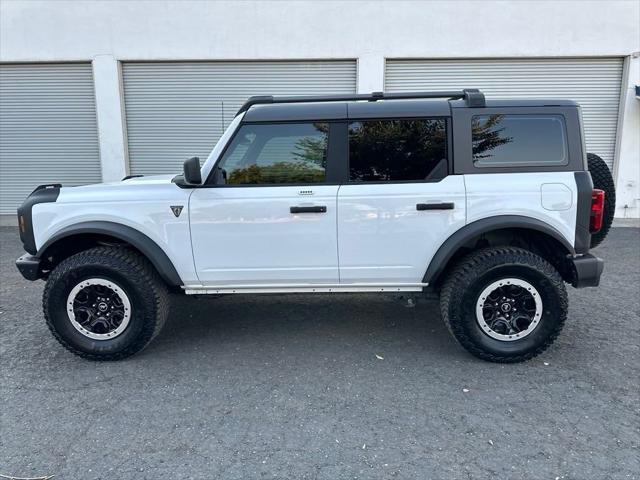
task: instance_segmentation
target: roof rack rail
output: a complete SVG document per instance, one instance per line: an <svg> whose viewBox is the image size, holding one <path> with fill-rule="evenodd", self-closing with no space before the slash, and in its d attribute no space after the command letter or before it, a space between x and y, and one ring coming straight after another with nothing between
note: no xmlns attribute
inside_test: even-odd
<svg viewBox="0 0 640 480"><path fill-rule="evenodd" d="M259 104L292 103L323 102L350 101L367 101L390 100L419 99L437 98L460 99L464 99L468 107L486 107L484 94L477 89L464 89L457 91L410 92L389 93L379 92L373 92L369 94L344 94L309 96L253 96L248 99L236 113L239 114L248 110L251 106Z"/></svg>

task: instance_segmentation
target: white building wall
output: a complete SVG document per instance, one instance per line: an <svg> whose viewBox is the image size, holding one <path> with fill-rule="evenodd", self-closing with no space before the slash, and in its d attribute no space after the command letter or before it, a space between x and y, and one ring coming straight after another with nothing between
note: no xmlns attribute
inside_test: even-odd
<svg viewBox="0 0 640 480"><path fill-rule="evenodd" d="M359 58L367 53L386 57L452 57L628 55L639 47L639 6L637 1L548 2L534 1L432 1L381 1L377 2L315 1L306 2L286 1L137 1L82 0L78 1L58 1L2 2L0 42L3 61L20 60L27 61L85 59L101 54L110 54L119 59L210 59Z"/></svg>
<svg viewBox="0 0 640 480"><path fill-rule="evenodd" d="M82 0L78 1L5 1L0 4L0 62L27 62L93 60L104 180L117 179L126 171L126 154L121 109L122 87L116 77L117 61L134 60L319 59L358 59L358 90L364 92L383 90L385 58L447 58L613 56L629 57L630 66L625 84L626 95L619 131L617 172L620 197L618 215L639 216L640 195L638 129L640 111L632 89L638 81L638 61L630 56L640 50L640 1L549 2L533 1L394 1L366 2L320 1L299 2L293 1L137 1Z"/></svg>
<svg viewBox="0 0 640 480"><path fill-rule="evenodd" d="M92 63L94 78L94 84L96 100L96 108L101 156L101 168L103 181L119 180L128 174L123 113L121 86L121 74L118 61L112 55L103 54L94 56Z"/></svg>
<svg viewBox="0 0 640 480"><path fill-rule="evenodd" d="M617 160L614 166L614 176L616 180L616 218L640 218L640 99L636 97L635 86L640 84L640 52L627 58L627 74L622 86L620 120L617 148Z"/></svg>

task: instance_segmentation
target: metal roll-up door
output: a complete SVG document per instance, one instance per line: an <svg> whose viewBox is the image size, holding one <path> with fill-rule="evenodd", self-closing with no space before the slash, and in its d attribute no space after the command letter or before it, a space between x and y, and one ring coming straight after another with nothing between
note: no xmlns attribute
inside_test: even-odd
<svg viewBox="0 0 640 480"><path fill-rule="evenodd" d="M424 90L480 88L488 98L532 98L567 99L576 101L582 106L587 150L601 156L612 167L614 157L623 65L622 58L566 58L562 59L497 59L439 60L388 60L386 64L385 89L390 92Z"/></svg>
<svg viewBox="0 0 640 480"><path fill-rule="evenodd" d="M74 64L0 64L0 214L13 214L24 199L37 185L48 183L60 183L66 186L101 182L101 172L92 69L90 63Z"/></svg>
<svg viewBox="0 0 640 480"><path fill-rule="evenodd" d="M185 158L197 155L203 161L245 100L252 95L354 93L356 88L356 61L241 61L235 62L146 62L123 63L123 77L130 174L178 173Z"/></svg>

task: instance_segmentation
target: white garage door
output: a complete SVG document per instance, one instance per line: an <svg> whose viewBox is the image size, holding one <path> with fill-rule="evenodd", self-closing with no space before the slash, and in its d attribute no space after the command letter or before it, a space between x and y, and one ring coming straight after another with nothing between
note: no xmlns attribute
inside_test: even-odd
<svg viewBox="0 0 640 480"><path fill-rule="evenodd" d="M293 61L289 62L199 62L123 63L123 75L130 172L134 174L179 173L183 160L192 156L199 156L202 162L245 100L252 95L354 93L356 88L356 61Z"/></svg>
<svg viewBox="0 0 640 480"><path fill-rule="evenodd" d="M480 60L388 60L386 64L385 89L390 92L400 91L480 88L488 98L545 98L568 99L576 101L582 106L583 112L587 150L600 155L611 167L613 163L623 63L621 58L578 58L572 59L502 59Z"/></svg>
<svg viewBox="0 0 640 480"><path fill-rule="evenodd" d="M15 214L15 210L28 194L39 184L52 183L61 183L65 186L100 182L101 178L93 80L91 64L0 64L0 214Z"/></svg>

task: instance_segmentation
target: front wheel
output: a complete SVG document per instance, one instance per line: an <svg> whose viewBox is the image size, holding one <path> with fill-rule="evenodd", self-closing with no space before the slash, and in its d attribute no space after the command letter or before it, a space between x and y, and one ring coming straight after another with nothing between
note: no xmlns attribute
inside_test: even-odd
<svg viewBox="0 0 640 480"><path fill-rule="evenodd" d="M561 331L567 315L568 301L564 282L554 267L543 258L524 249L512 247L498 247L479 250L462 259L447 276L441 291L440 304L442 317L457 341L472 354L484 360L506 363L519 362L533 358L548 348Z"/></svg>
<svg viewBox="0 0 640 480"><path fill-rule="evenodd" d="M141 350L159 333L166 319L168 310L168 297L167 288L151 264L134 251L119 247L97 247L74 255L61 262L52 272L48 279L44 290L43 303L44 314L47 324L55 337L64 347L79 356L94 360L115 360L125 358Z"/></svg>

